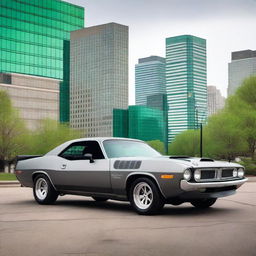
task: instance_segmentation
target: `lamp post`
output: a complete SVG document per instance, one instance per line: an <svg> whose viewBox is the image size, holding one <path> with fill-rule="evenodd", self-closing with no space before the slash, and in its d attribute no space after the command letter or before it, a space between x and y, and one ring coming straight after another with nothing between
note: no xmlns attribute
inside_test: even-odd
<svg viewBox="0 0 256 256"><path fill-rule="evenodd" d="M205 111L204 110L202 117L201 115L200 130L200 158L204 157L203 156L203 115L205 115ZM197 125L196 126L198 130L199 126L198 128L199 121L198 110L199 108L196 104L195 106L196 116L197 121Z"/></svg>

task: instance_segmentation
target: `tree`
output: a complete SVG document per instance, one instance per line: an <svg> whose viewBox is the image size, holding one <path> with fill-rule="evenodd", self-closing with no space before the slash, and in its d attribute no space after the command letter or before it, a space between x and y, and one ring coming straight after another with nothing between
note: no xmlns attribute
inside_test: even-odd
<svg viewBox="0 0 256 256"><path fill-rule="evenodd" d="M39 127L36 131L32 132L28 139L29 149L28 153L31 154L44 154L48 152L52 149L61 144L69 140L75 139L81 137L81 135L79 131L75 130L69 128L67 124L61 124L56 121L48 119L46 119L41 121L41 123Z"/></svg>
<svg viewBox="0 0 256 256"><path fill-rule="evenodd" d="M228 110L234 113L238 113L241 120L241 124L240 125L241 129L245 131L247 143L248 143L249 153L254 161L255 156L256 146L256 76L252 76L247 79L245 79L241 87L239 87L234 97L230 97L228 103Z"/></svg>
<svg viewBox="0 0 256 256"><path fill-rule="evenodd" d="M17 111L12 106L11 101L8 95L5 91L0 91L0 171L4 171L5 166L11 161L14 157L25 149L24 138L27 133L24 122L20 119Z"/></svg>
<svg viewBox="0 0 256 256"><path fill-rule="evenodd" d="M235 157L245 153L248 148L244 131L240 129L241 122L240 117L236 115L225 110L209 118L208 124L205 128L205 136L208 143L205 143L205 150L208 156L213 156L218 158L222 158L230 160L234 159Z"/></svg>
<svg viewBox="0 0 256 256"><path fill-rule="evenodd" d="M168 151L170 155L181 155L194 156L198 156L199 154L200 137L199 130L188 130L176 136L174 141L170 144L169 143L169 147Z"/></svg>
<svg viewBox="0 0 256 256"><path fill-rule="evenodd" d="M165 154L164 143L159 140L153 140L151 141L147 141L148 144L153 148L159 152L164 155Z"/></svg>

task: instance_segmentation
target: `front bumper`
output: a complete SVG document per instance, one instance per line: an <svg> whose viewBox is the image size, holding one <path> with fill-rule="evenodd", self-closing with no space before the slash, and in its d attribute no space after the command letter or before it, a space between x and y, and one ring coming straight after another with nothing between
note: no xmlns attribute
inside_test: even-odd
<svg viewBox="0 0 256 256"><path fill-rule="evenodd" d="M217 188L233 186L237 186L237 188L241 186L243 184L249 179L246 178L242 178L244 179L228 181L218 182L219 181L215 182L199 183L192 183L185 180L182 180L180 184L182 190L187 191L195 191L203 189L212 188Z"/></svg>

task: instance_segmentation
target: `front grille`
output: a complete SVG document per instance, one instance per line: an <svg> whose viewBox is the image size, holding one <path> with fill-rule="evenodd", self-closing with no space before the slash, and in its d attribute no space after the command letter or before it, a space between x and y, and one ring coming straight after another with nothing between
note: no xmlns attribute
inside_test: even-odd
<svg viewBox="0 0 256 256"><path fill-rule="evenodd" d="M215 170L205 170L207 171L202 170L201 173L201 180L210 179L214 179L215 177Z"/></svg>
<svg viewBox="0 0 256 256"><path fill-rule="evenodd" d="M233 177L233 169L223 169L222 172L222 177L225 178L229 177Z"/></svg>
<svg viewBox="0 0 256 256"><path fill-rule="evenodd" d="M200 175L200 178L195 178L195 181L198 182L205 182L224 181L228 180L233 179L233 170L236 168L207 168L203 169L204 168L196 170L197 174L199 171Z"/></svg>

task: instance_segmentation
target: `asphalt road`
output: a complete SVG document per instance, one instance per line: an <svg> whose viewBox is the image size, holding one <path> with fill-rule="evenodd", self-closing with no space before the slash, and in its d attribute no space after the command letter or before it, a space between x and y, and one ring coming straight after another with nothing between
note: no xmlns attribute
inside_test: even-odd
<svg viewBox="0 0 256 256"><path fill-rule="evenodd" d="M86 197L68 196L60 197L56 204L51 206L41 206L34 202L31 189L18 187L0 187L0 256L25 255L45 256L52 255L116 256L129 255L133 256L184 255L217 255L221 256L230 255L239 255L243 256L250 255L256 255L256 182L250 182L241 187L236 195L218 200L212 209L200 210L194 208L189 204L184 204L180 206L174 206L166 205L161 215L155 216L140 216L133 212L129 204L124 202L110 201L103 203L97 203Z"/></svg>

